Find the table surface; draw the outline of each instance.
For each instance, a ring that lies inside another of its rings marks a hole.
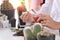
[[[0,40],[24,40],[24,37],[22,36],[13,36],[14,33],[9,29],[5,29],[7,28],[3,29],[0,29]]]
[[[24,37],[22,36],[13,36],[14,33],[8,28],[3,28],[5,29],[0,29],[0,40],[24,40]],[[60,40],[60,36],[56,36],[55,40]]]

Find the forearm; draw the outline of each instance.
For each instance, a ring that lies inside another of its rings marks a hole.
[[[59,34],[60,36],[60,22],[58,22],[58,24]]]
[[[57,26],[59,30],[60,28],[60,22],[57,22]]]
[[[54,24],[52,28],[58,30],[60,29],[60,22],[56,22],[56,21],[52,24]]]

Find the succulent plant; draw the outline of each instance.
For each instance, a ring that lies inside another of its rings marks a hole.
[[[45,31],[40,31],[37,35],[37,40],[55,40],[55,35]]]
[[[31,27],[33,27],[31,31],[30,29],[25,30],[26,36],[27,36],[26,39],[29,40],[55,40],[55,35],[54,35],[49,32],[45,30],[42,30],[42,25],[41,25],[38,23],[35,24]]]
[[[32,34],[31,30],[27,29],[26,31],[25,29],[25,34],[27,38],[33,38],[33,32]]]
[[[43,37],[49,37],[51,33],[50,33],[46,31],[41,31],[36,35]]]
[[[37,33],[41,31],[41,25],[39,24],[35,24],[33,30],[33,34],[35,37],[36,38],[37,37]]]
[[[32,30],[28,29],[25,30],[25,34],[27,39],[30,40],[37,40],[37,33],[41,31],[41,25],[39,24],[35,24],[32,26]]]

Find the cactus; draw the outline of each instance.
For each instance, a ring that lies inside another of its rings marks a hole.
[[[46,31],[41,31],[36,35],[43,37],[49,37],[51,33],[50,33]]]
[[[41,25],[39,24],[35,24],[33,30],[33,34],[35,37],[36,38],[37,37],[37,33],[41,31]]]
[[[26,29],[25,31],[26,37],[27,40],[53,40],[51,39],[55,40],[55,35],[54,35],[49,32],[45,30],[42,30],[41,26],[38,22],[38,24],[34,24],[32,30],[32,32],[30,29]]]
[[[33,24],[33,29],[32,30],[28,29],[27,29],[24,31],[27,39],[30,40],[37,40],[37,33],[41,31],[41,25],[39,24],[35,24],[34,26]]]
[[[50,33],[46,31],[40,31],[37,35],[37,40],[55,40],[55,35]]]
[[[26,37],[31,38],[33,37],[33,35],[31,31],[32,30],[27,29],[26,31],[25,29],[25,33]]]

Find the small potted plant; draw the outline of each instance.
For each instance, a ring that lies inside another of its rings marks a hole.
[[[55,35],[45,31],[42,31],[38,33],[37,36],[37,40],[55,40]]]

